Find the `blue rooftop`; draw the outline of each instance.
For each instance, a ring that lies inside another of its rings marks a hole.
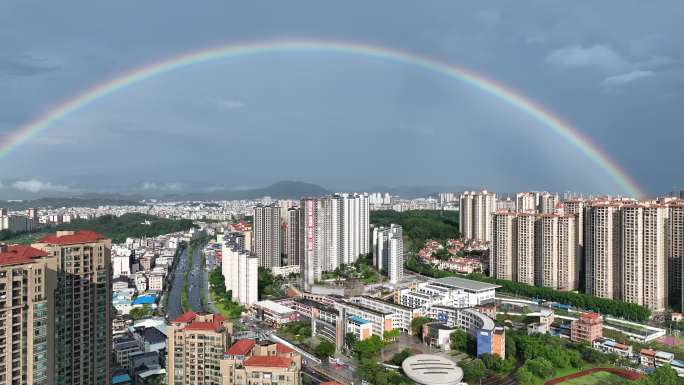
[[[131,380],[128,374],[119,374],[121,375],[116,375],[112,377],[112,384],[114,385],[127,382],[130,382]]]
[[[156,300],[154,296],[148,295],[141,295],[143,296],[139,296],[133,301],[133,305],[137,305],[154,304]]]
[[[358,316],[349,316],[348,319],[355,323],[360,324],[366,324],[370,322]]]

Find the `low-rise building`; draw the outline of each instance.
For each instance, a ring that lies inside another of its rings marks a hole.
[[[640,363],[642,367],[646,369],[659,367],[665,364],[671,364],[674,358],[674,354],[667,352],[644,348],[640,350]]]
[[[347,334],[353,334],[357,340],[361,341],[369,338],[373,335],[372,330],[372,326],[371,322],[360,317],[356,316],[350,316],[346,318],[345,336]]]
[[[353,297],[350,301],[371,309],[392,314],[392,329],[398,329],[404,332],[411,332],[411,321],[415,318],[419,317],[421,313],[419,309],[410,308],[410,307],[385,301],[381,299],[367,296]]]
[[[633,353],[632,346],[620,343],[612,339],[607,338],[603,337],[598,337],[600,338],[595,339],[592,344],[593,348],[607,354],[615,354],[619,356],[627,358],[631,357]]]
[[[583,313],[578,320],[571,321],[571,340],[574,342],[587,342],[591,344],[596,339],[602,337],[602,321],[600,315],[596,313]]]
[[[257,343],[253,340],[238,340],[226,352],[220,361],[221,385],[269,385],[273,384],[300,385],[301,355],[284,345],[277,343]]]
[[[272,322],[277,325],[280,325],[299,320],[297,312],[293,309],[276,302],[269,300],[265,300],[254,303],[253,307],[256,311],[257,315],[260,319],[266,320]]]

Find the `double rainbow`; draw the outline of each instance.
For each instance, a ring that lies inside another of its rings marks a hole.
[[[533,101],[507,88],[472,71],[426,56],[397,49],[343,41],[289,39],[220,46],[182,54],[148,65],[134,69],[119,76],[94,86],[64,102],[14,131],[5,142],[0,144],[0,160],[13,150],[53,124],[99,99],[123,89],[146,80],[184,67],[215,60],[251,55],[279,52],[293,53],[308,52],[336,53],[366,56],[394,62],[408,64],[463,82],[497,98],[526,113],[556,133],[583,153],[608,174],[620,187],[623,191],[637,197],[644,197],[645,195],[634,180],[614,161],[604,152],[576,129]]]

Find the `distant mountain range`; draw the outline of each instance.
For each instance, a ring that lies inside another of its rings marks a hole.
[[[263,188],[233,190],[227,189],[208,192],[199,192],[176,195],[167,195],[162,198],[172,200],[226,200],[255,199],[267,196],[278,199],[298,199],[305,196],[318,196],[330,194],[330,191],[318,185],[304,182],[292,181],[281,181]]]
[[[245,200],[262,198],[268,196],[277,199],[299,199],[306,196],[316,197],[331,194],[332,191],[316,184],[297,181],[280,181],[263,188],[245,189],[218,189],[210,191],[171,194],[161,191],[137,192],[129,194],[117,193],[80,193],[65,197],[37,197],[33,194],[26,194],[26,200],[0,200],[0,207],[12,210],[21,210],[31,207],[96,207],[104,205],[128,205],[137,204],[144,199],[156,199],[164,201],[196,201],[219,200]],[[464,186],[378,186],[368,189],[349,189],[345,191],[372,192],[387,192],[394,196],[410,199],[420,197],[437,196],[439,192],[449,191],[456,193],[468,189]]]

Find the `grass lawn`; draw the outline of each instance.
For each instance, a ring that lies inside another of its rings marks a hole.
[[[209,295],[213,306],[219,311],[221,315],[228,319],[236,319],[240,317],[242,308],[239,309],[235,306],[228,307],[216,297],[210,289]]]
[[[614,374],[606,372],[597,372],[585,376],[569,380],[562,383],[562,385],[612,385],[627,384],[628,380]]]

